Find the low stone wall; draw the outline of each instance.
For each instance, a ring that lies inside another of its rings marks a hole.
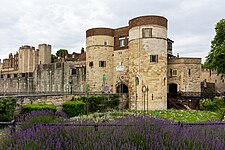
[[[57,111],[62,111],[62,104],[65,102],[70,100],[74,97],[75,99],[81,96],[86,96],[84,95],[64,95],[62,96],[42,96],[24,97],[17,97],[17,101],[16,110],[14,114],[15,118],[16,117],[20,114],[22,106],[26,104],[52,104],[56,106],[57,106]],[[124,109],[128,108],[129,98],[126,94],[122,94],[120,98],[120,102],[119,109]],[[104,96],[101,94],[95,94],[93,95],[88,95],[91,96]],[[104,95],[107,96],[107,95],[108,94]]]
[[[30,97],[20,97],[16,99],[18,99],[16,107],[16,110],[14,115],[15,117],[19,115],[21,111],[22,106],[26,104],[52,104],[57,106],[57,111],[61,111],[62,109],[62,105],[63,103],[72,99],[73,95],[66,95],[64,96],[46,96]]]

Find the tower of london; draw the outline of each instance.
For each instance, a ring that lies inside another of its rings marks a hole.
[[[196,93],[212,90],[215,92],[225,92],[224,75],[218,75],[213,71],[202,69],[201,64],[201,58],[191,58],[176,56],[173,55],[173,45],[174,41],[168,37],[168,21],[166,17],[149,15],[137,17],[129,20],[128,25],[114,29],[112,28],[96,27],[86,30],[86,52],[83,48],[80,53],[67,54],[63,54],[59,56],[55,62],[51,61],[51,45],[45,44],[40,44],[36,50],[35,47],[26,45],[20,47],[15,55],[9,54],[9,58],[4,59],[0,64],[1,75],[0,82],[1,86],[0,91],[1,95],[6,95],[10,93],[42,93],[67,92],[73,94],[78,93],[87,92],[86,88],[88,87],[88,92],[93,93],[122,93],[126,96],[127,102],[127,106],[131,109],[167,109],[167,102],[168,96],[183,92]]]

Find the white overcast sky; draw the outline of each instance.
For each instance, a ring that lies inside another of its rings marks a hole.
[[[197,57],[204,58],[210,50],[210,44],[215,34],[214,29],[216,23],[223,18],[225,18],[225,0],[0,0],[0,59],[7,58],[9,53],[14,53],[23,45],[29,45],[37,47],[41,43],[52,44],[54,54],[58,49],[63,48],[67,49],[71,52],[80,52],[81,47],[85,47],[85,34],[87,29],[97,27],[106,27],[115,28],[128,25],[128,21],[135,17],[145,15],[156,15],[165,16],[168,20],[168,37],[174,40],[173,52],[176,56],[177,52],[182,57]]]

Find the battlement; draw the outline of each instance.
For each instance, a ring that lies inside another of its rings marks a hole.
[[[103,35],[112,36],[113,38],[114,34],[114,29],[108,28],[93,28],[86,31],[86,37],[98,35]]]
[[[170,58],[168,61],[169,64],[201,64],[201,58],[193,58],[183,57],[179,58],[177,57],[173,57],[175,58]]]
[[[39,44],[38,47],[49,47],[50,46],[51,48],[51,45],[49,44],[42,43],[44,44]]]
[[[138,26],[147,25],[151,24],[156,25],[162,26],[166,28],[167,28],[167,22],[168,22],[166,18],[161,16],[158,16],[151,15],[147,16],[142,16],[134,18],[129,21],[129,26],[130,28]]]
[[[19,48],[19,49],[23,50],[24,49],[30,49],[35,50],[35,47],[27,45],[24,45]]]

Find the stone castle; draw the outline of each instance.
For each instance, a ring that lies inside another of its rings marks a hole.
[[[168,27],[166,18],[161,16],[141,16],[130,20],[127,26],[114,29],[108,28],[93,28],[86,31],[86,53],[83,48],[80,54],[75,53],[71,54],[61,54],[56,62],[51,63],[51,46],[44,44],[39,45],[38,49],[28,46],[22,46],[14,56],[12,54],[0,64],[1,72],[0,85],[1,83],[0,93],[5,94],[11,92],[37,92],[84,92],[87,86],[90,92],[125,93],[128,98],[129,108],[134,109],[167,109],[167,94],[172,95],[178,92],[201,92],[211,90],[221,92],[225,91],[224,75],[219,75],[214,71],[205,70],[201,68],[201,58],[184,58],[172,55],[172,47],[173,41],[167,37],[167,33]]]

